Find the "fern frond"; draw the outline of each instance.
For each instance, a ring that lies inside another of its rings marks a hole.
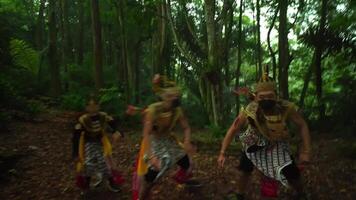
[[[12,57],[13,63],[15,65],[18,67],[21,67],[30,71],[35,74],[39,73],[38,72],[39,66],[39,53],[35,50],[28,44],[25,41],[17,39],[12,39],[10,42],[10,53]]]

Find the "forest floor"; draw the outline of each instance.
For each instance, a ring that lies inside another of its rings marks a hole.
[[[0,198],[5,200],[12,199],[53,199],[64,200],[81,199],[78,189],[74,185],[74,169],[71,157],[71,140],[72,128],[78,113],[53,111],[30,120],[13,121],[9,126],[7,131],[2,131],[0,135]],[[339,138],[328,136],[313,136],[313,163],[309,166],[303,172],[306,189],[311,199],[333,199],[337,200],[348,199],[356,199],[356,169],[355,152],[348,152],[348,145],[355,145],[355,141],[348,138]],[[161,199],[174,200],[193,199],[197,200],[204,199],[219,200],[235,187],[239,152],[236,145],[229,149],[228,159],[224,170],[218,169],[216,162],[221,140],[206,139],[207,131],[193,131],[198,148],[198,153],[193,157],[195,168],[194,172],[195,178],[203,182],[203,187],[193,190],[178,185],[168,176],[159,182],[164,183],[157,185],[152,189],[152,199]],[[128,136],[125,140],[114,146],[114,158],[119,168],[124,174],[126,181],[120,193],[111,193],[104,187],[95,188],[85,199],[131,199],[131,177],[134,161],[139,147],[140,133],[136,131],[125,131]],[[253,172],[253,180],[249,183],[247,199],[260,199],[258,172]],[[290,199],[287,189],[280,187],[280,199]]]

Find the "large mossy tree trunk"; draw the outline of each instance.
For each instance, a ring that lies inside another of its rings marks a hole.
[[[94,61],[94,66],[95,72],[94,70],[95,83],[96,89],[99,90],[104,87],[103,74],[103,52],[102,41],[100,16],[99,5],[99,0],[92,0],[91,3],[91,16],[92,20],[93,40]]]
[[[83,64],[84,54],[84,29],[85,25],[84,14],[84,0],[78,0],[78,34],[77,39],[78,37],[77,43],[77,62],[80,66],[81,65]]]
[[[317,45],[315,48],[315,75],[316,93],[318,105],[319,116],[319,120],[324,120],[325,118],[325,104],[323,101],[323,90],[322,85],[323,87],[322,72],[322,56],[324,49],[324,38],[326,22],[327,10],[327,6],[328,0],[322,0],[321,8],[320,13],[320,20],[318,33],[318,37],[319,41],[316,43]]]
[[[49,17],[48,21],[49,27],[49,54],[48,52],[49,58],[50,71],[51,79],[51,94],[54,96],[58,97],[61,93],[61,86],[60,73],[58,56],[57,51],[57,26],[56,13],[57,7],[56,0],[49,0]]]
[[[288,0],[279,0],[279,26],[278,33],[279,31],[278,42],[278,51],[279,71],[278,75],[279,85],[279,94],[281,98],[287,99],[289,98],[288,87],[288,72],[290,56],[289,54],[288,35],[288,29],[287,24],[288,20],[287,18]]]
[[[236,89],[240,86],[239,81],[241,74],[242,56],[242,25],[243,7],[243,0],[240,0],[239,10],[239,14],[238,33],[238,37],[237,42],[238,48],[237,53],[237,66],[235,83],[235,87]],[[238,113],[240,109],[240,100],[238,95],[236,98],[236,109]]]

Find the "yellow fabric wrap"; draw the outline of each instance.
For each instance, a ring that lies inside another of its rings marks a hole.
[[[140,177],[146,174],[148,170],[148,164],[144,161],[144,156],[149,148],[150,150],[150,144],[147,138],[144,137],[141,142],[141,144],[138,158],[137,169],[137,173]],[[176,109],[172,120],[167,131],[167,134],[175,140],[176,140],[178,144],[183,148],[183,144],[179,141],[177,137],[175,137],[171,132],[172,130],[175,126],[177,121],[182,114],[182,111],[180,107],[176,108]],[[156,111],[160,109],[161,103],[157,103],[150,105],[145,112],[147,114],[152,114],[153,116],[153,123],[155,123],[160,122],[159,117],[161,113],[160,113]],[[158,123],[157,126],[161,125]]]
[[[148,140],[144,138],[141,143],[138,162],[137,168],[137,172],[138,176],[142,176],[146,174],[148,170],[148,165],[144,160],[143,158],[146,151],[150,148],[149,146],[149,142],[145,140]]]
[[[112,147],[109,138],[105,132],[103,127],[105,127],[107,122],[113,120],[113,118],[104,112],[99,112],[100,120],[100,128],[92,129],[94,128],[89,125],[90,123],[90,119],[88,114],[85,114],[80,117],[79,120],[80,125],[83,126],[86,131],[81,132],[79,143],[78,162],[76,166],[76,171],[81,173],[84,167],[85,151],[85,134],[87,134],[87,136],[95,136],[102,135],[101,140],[103,147],[104,157],[111,156],[112,154]]]
[[[85,149],[85,136],[84,138],[85,133],[83,132],[82,132],[80,137],[79,144],[79,155],[78,159],[79,159],[76,167],[76,171],[81,173],[84,167]],[[112,155],[112,147],[109,138],[105,132],[103,132],[101,142],[102,142],[104,155],[105,158]]]

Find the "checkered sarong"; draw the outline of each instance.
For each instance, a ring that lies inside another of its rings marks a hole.
[[[288,182],[284,175],[281,172],[284,167],[292,163],[292,159],[290,155],[289,144],[286,142],[276,142],[265,147],[255,152],[250,153],[246,152],[247,157],[251,160],[256,167],[265,175],[276,180],[280,181],[283,185],[288,186]]]
[[[85,176],[91,176],[95,175],[99,173],[103,175],[104,176],[109,176],[109,172],[108,167],[105,161],[103,149],[101,142],[86,142],[85,145],[85,149],[84,168],[84,172]]]
[[[151,147],[153,155],[155,155],[158,159],[162,161],[164,159],[168,160],[169,161],[169,165],[168,167],[170,168],[175,165],[177,161],[183,157],[184,157],[185,153],[182,147],[180,147],[178,143],[173,137],[169,136],[156,136],[152,135],[151,138]]]

